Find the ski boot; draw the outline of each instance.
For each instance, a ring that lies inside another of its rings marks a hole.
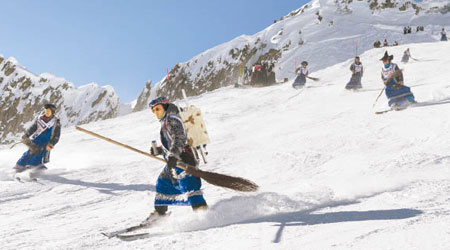
[[[208,206],[205,202],[205,204],[201,204],[196,206],[192,206],[193,211],[197,212],[200,211],[204,211],[208,210]]]

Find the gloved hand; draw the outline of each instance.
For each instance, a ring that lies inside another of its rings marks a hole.
[[[32,155],[35,155],[40,153],[41,151],[40,147],[38,146],[34,143],[25,135],[22,136],[22,141],[29,149]]]
[[[169,156],[168,159],[167,164],[169,172],[170,179],[173,185],[178,185],[178,181],[177,180],[174,176],[173,174],[174,174],[175,169],[177,161],[177,158],[173,157],[174,156]]]
[[[153,147],[150,148],[150,153],[154,156],[162,155],[163,154],[163,150],[161,146],[157,146],[156,149],[156,153]]]
[[[28,136],[24,135],[21,137],[22,144],[23,143],[28,146],[29,144],[30,146],[31,141]]]

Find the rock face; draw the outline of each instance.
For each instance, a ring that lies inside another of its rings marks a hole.
[[[282,82],[286,79],[293,79],[295,69],[303,60],[308,61],[309,73],[328,67],[351,58],[373,47],[374,41],[388,39],[389,45],[396,41],[400,44],[438,41],[441,28],[450,25],[449,0],[434,0],[417,2],[405,0],[314,0],[281,18],[265,29],[253,35],[242,35],[228,42],[207,50],[186,62],[176,64],[169,72],[170,81],[165,77],[151,88],[146,86],[138,100],[143,103],[147,103],[156,96],[166,96],[173,100],[182,97],[180,89],[185,89],[188,96],[198,95],[221,87],[233,85],[237,82],[242,66],[251,68],[255,62],[270,61],[276,62],[274,70],[277,82]],[[424,26],[424,31],[407,35],[402,34],[404,26],[410,26],[414,29],[418,26]],[[325,58],[317,57],[317,54],[330,55]],[[146,107],[140,106],[138,110]]]
[[[147,82],[145,87],[142,91],[136,102],[136,104],[133,109],[133,112],[138,111],[140,111],[146,109],[148,106],[149,101],[150,103],[151,86],[152,81],[150,80],[148,81]]]
[[[43,111],[43,105],[46,103],[53,103],[58,107],[57,115],[61,120],[63,126],[87,123],[98,120],[111,118],[116,116],[119,103],[119,99],[111,86],[105,86],[101,87],[93,83],[77,88],[71,83],[62,78],[59,78],[50,74],[42,74],[38,76],[28,71],[13,58],[5,59],[0,55],[0,143],[7,143],[17,139],[35,118]]]

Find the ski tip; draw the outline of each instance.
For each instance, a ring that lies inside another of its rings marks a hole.
[[[378,115],[379,114],[384,114],[388,112],[393,111],[392,109],[387,109],[389,110],[375,111],[377,112],[373,112]]]
[[[101,232],[101,234],[109,239],[113,238],[117,235],[112,234],[114,235],[107,234],[109,233]]]

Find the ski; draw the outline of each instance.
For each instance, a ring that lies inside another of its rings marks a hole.
[[[416,102],[411,104],[406,107],[398,109],[394,109],[390,108],[385,110],[375,111],[375,114],[383,114],[392,111],[399,111],[411,108],[422,107],[438,105],[446,104],[450,104],[450,100],[444,100],[440,101],[430,101]]]
[[[414,106],[410,105],[407,107],[406,107],[399,109],[395,109],[391,108],[384,110],[376,111],[375,114],[383,114],[387,113],[391,111],[401,111]]]
[[[155,216],[149,219],[144,220],[144,221],[137,225],[133,226],[120,230],[108,233],[104,232],[100,233],[110,239],[115,237],[120,238],[126,238],[133,237],[132,235],[127,237],[126,233],[132,232],[141,229],[143,229],[151,227],[155,225],[155,223],[171,214],[169,213],[168,213],[164,216]],[[142,234],[136,234],[134,237],[138,237]]]
[[[38,182],[38,179],[36,178],[32,178],[28,180],[25,181],[25,180],[21,178],[16,176],[14,179],[19,182],[21,183],[30,182]]]
[[[375,114],[383,114],[394,110],[392,109],[387,109],[389,110],[376,111]]]
[[[109,233],[102,232],[100,233],[108,238],[110,238],[119,237],[119,236],[129,232],[132,232],[136,230],[151,227],[152,223],[150,223],[146,221],[145,221],[137,225],[120,230]]]
[[[122,240],[130,240],[134,239],[145,238],[150,236],[150,233],[139,233],[135,234],[119,234],[114,237],[118,238]]]

